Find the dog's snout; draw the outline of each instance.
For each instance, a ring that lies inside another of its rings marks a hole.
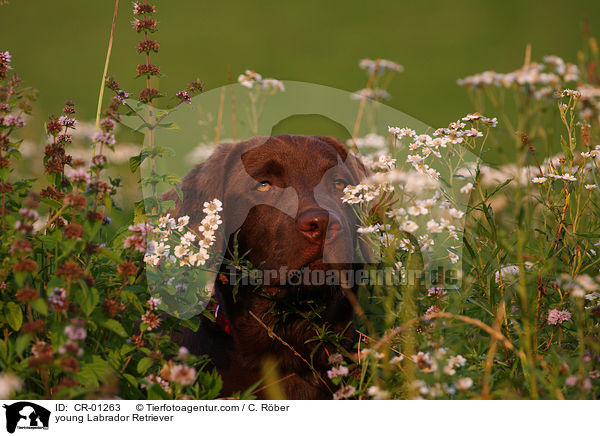
[[[297,219],[296,227],[306,239],[313,243],[320,243],[324,241],[330,241],[337,237],[342,232],[342,226],[340,218],[335,213],[320,209],[314,209],[303,212]]]

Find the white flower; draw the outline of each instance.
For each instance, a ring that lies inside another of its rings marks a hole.
[[[453,264],[457,263],[459,259],[459,256],[456,254],[450,251],[448,251],[449,255],[449,258]]]
[[[419,155],[408,155],[407,158],[407,162],[413,164],[418,163],[424,160],[424,157],[423,157]]]
[[[467,378],[462,378],[456,381],[456,386],[459,390],[464,391],[468,390],[472,387],[473,383],[472,379],[469,377],[465,377]]]
[[[429,232],[434,233],[441,233],[443,229],[443,226],[439,223],[432,219],[427,222],[427,228]]]
[[[208,214],[214,214],[222,211],[223,210],[222,205],[223,205],[221,201],[220,200],[216,198],[209,202],[204,202],[203,207],[203,213]]]
[[[359,68],[366,70],[370,73],[376,72],[376,74],[381,74],[386,71],[403,72],[403,66],[393,61],[388,60],[384,59],[370,59],[366,58],[359,61]]]
[[[466,359],[461,355],[455,355],[457,356],[453,356],[448,359],[448,365],[454,367],[461,367],[465,365],[466,363]]]
[[[392,357],[389,361],[389,362],[392,366],[393,365],[398,363],[402,361],[403,361],[404,357],[403,355],[399,355]]]
[[[390,156],[382,155],[381,155],[376,165],[375,169],[388,170],[392,169],[395,165],[396,159],[391,158]]]
[[[366,99],[371,100],[387,100],[391,98],[389,93],[383,89],[377,88],[365,88],[355,92],[350,95],[350,98],[354,100],[362,100]]]
[[[375,385],[368,388],[367,392],[373,399],[378,400],[383,400],[388,399],[390,398],[390,394],[389,392],[382,389]]]
[[[177,221],[177,226],[179,229],[183,229],[183,227],[187,226],[190,220],[189,216],[186,215],[186,216],[179,217]]]
[[[200,266],[205,264],[208,260],[210,257],[206,248],[200,248],[198,252],[194,253],[191,254],[188,258],[190,264],[193,265]]]
[[[462,118],[462,121],[472,121],[477,120],[483,117],[480,113],[476,112],[476,113],[469,114]]]
[[[159,227],[164,228],[162,227],[167,227],[170,222],[171,218],[170,219],[170,214],[166,214],[166,215],[160,217],[159,220]]]
[[[532,182],[537,184],[541,184],[547,181],[547,178],[545,177],[536,177],[531,180]]]
[[[419,227],[418,224],[411,220],[407,220],[402,224],[401,229],[404,231],[411,233],[415,232]]]
[[[372,225],[365,227],[358,227],[357,232],[361,234],[373,233],[379,230],[381,228],[380,227],[377,223],[376,225]]]
[[[471,192],[473,188],[473,184],[469,182],[460,189],[460,192],[464,194],[467,194]]]
[[[464,216],[464,212],[458,210],[454,208],[450,208],[448,211],[451,216],[455,218],[460,219]]]
[[[597,185],[595,184],[587,184],[583,187],[585,187],[585,189],[589,190],[593,190],[597,188]]]
[[[581,93],[579,91],[568,89],[564,89],[561,93],[561,97],[565,97],[566,96],[578,98],[581,97]]]
[[[191,243],[192,242],[196,240],[196,236],[192,233],[188,231],[184,235],[181,239],[181,245],[188,247]]]
[[[261,85],[263,89],[269,89],[282,92],[286,90],[285,89],[284,84],[280,81],[276,79],[270,78],[266,78],[262,80]]]
[[[482,137],[483,135],[483,133],[473,128],[469,129],[470,130],[465,131],[465,135],[469,137]]]
[[[401,139],[406,136],[411,137],[415,136],[417,134],[414,130],[407,128],[389,127],[388,125],[388,131],[399,139]]]
[[[358,148],[362,148],[364,147],[381,149],[385,147],[386,143],[386,138],[383,136],[374,133],[370,133],[365,136],[361,138],[356,138],[353,142],[353,139],[349,139],[346,143],[348,146],[352,146],[354,142]]]
[[[23,384],[20,378],[10,373],[0,373],[0,399],[4,400],[8,400],[13,393],[17,391],[21,390]]]
[[[249,88],[253,88],[254,84],[256,83],[260,83],[262,80],[262,76],[258,73],[255,72],[251,70],[246,70],[245,73],[238,76],[238,81],[241,85],[246,87]]]
[[[201,224],[204,228],[210,230],[215,231],[217,230],[219,225],[222,224],[222,220],[221,220],[219,215],[207,215],[201,222]]]
[[[434,179],[436,179],[437,180],[439,178],[440,174],[439,172],[432,168],[427,168],[426,171],[427,174]]]
[[[414,216],[425,215],[429,213],[429,210],[425,207],[421,205],[416,205],[418,206],[412,206],[408,208],[407,213]]]
[[[182,258],[186,255],[188,254],[188,247],[187,247],[183,245],[177,245],[174,250],[174,254],[176,257],[181,259]]]

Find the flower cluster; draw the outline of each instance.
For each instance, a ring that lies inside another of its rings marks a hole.
[[[579,70],[577,66],[571,63],[567,63],[561,58],[557,56],[546,56],[541,63],[529,63],[514,71],[507,73],[499,73],[492,71],[487,71],[458,80],[457,84],[471,88],[480,88],[492,86],[500,88],[520,88],[532,93],[535,99],[539,99],[553,97],[563,84],[575,82],[579,79]]]
[[[391,99],[391,95],[384,89],[378,88],[364,88],[351,94],[351,99],[358,100],[365,100],[382,101]]]
[[[558,325],[571,320],[571,314],[569,311],[553,309],[548,312],[547,323],[550,325]]]
[[[366,58],[359,61],[359,68],[366,70],[370,75],[374,70],[378,74],[382,74],[387,71],[396,72],[401,72],[404,70],[403,66],[393,61],[388,60],[384,59],[370,59]]]
[[[276,79],[270,78],[263,78],[261,74],[258,73],[251,70],[246,70],[244,74],[240,74],[238,77],[238,82],[243,86],[250,89],[254,88],[255,86],[261,88],[265,90],[270,90],[276,92],[278,91],[283,92],[285,88],[284,84],[280,81]]]
[[[12,59],[9,51],[4,51],[6,52],[0,52],[0,79],[4,80],[6,78],[7,72],[7,71],[12,69],[11,65],[10,64]]]
[[[188,225],[191,219],[187,216],[180,217],[176,220],[168,214],[160,218],[157,226],[153,229],[153,233],[158,237],[158,241],[151,241],[145,253],[144,259],[147,264],[158,267],[162,261],[177,263],[181,266],[201,266],[206,264],[210,257],[210,249],[214,246],[216,239],[216,234],[222,221],[219,212],[223,211],[221,201],[216,198],[211,201],[205,202],[203,211],[205,215],[197,229],[190,229]]]

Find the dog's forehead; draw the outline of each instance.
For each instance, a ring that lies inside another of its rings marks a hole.
[[[262,165],[266,162],[271,161],[277,162],[284,167],[296,168],[303,167],[326,169],[330,168],[336,165],[340,162],[341,158],[337,150],[327,143],[315,137],[296,135],[281,135],[267,138],[264,142],[253,147],[247,150],[241,155],[241,159],[244,165],[247,169]]]

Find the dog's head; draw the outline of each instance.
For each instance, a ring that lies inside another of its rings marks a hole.
[[[343,190],[347,185],[356,185],[368,175],[359,159],[334,138],[317,136],[282,135],[269,137],[260,137],[233,144],[224,144],[218,147],[210,158],[190,171],[182,181],[183,202],[172,192],[165,197],[176,201],[175,215],[189,215],[191,227],[197,226],[203,216],[203,203],[218,197],[223,203],[223,227],[226,245],[222,247],[225,257],[237,242],[238,252],[246,254],[246,258],[253,266],[279,274],[299,270],[327,270],[331,268],[350,268],[359,259],[355,256],[357,217],[352,208],[342,202]],[[275,281],[281,279],[278,275],[270,277]]]

